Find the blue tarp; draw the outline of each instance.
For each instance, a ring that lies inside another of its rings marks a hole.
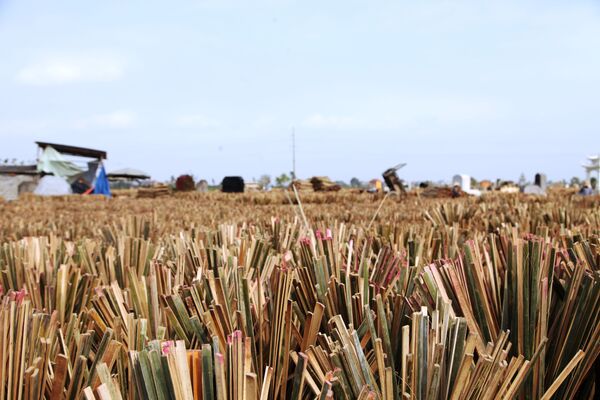
[[[101,165],[99,173],[97,178],[95,184],[93,192],[95,194],[101,194],[106,196],[111,197],[109,182],[103,165]]]

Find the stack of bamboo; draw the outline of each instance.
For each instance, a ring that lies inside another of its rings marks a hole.
[[[320,176],[316,176],[311,178],[310,182],[315,192],[326,191],[338,191],[342,188],[339,185],[332,181],[328,177]]]
[[[597,202],[573,203],[561,197],[533,201],[517,197],[493,197],[485,202],[461,199],[449,203],[417,200],[415,204],[394,203],[369,227],[375,206],[359,195],[339,196],[338,205],[309,204],[305,208],[277,205],[264,209],[242,198],[208,194],[200,205],[194,196],[158,199],[147,215],[148,201],[131,199],[78,203],[58,199],[9,204],[0,208],[0,215],[7,223],[0,231],[0,399],[269,399],[284,398],[433,399],[592,398],[598,393],[594,373],[600,350],[600,213]],[[238,218],[237,214],[219,214],[222,206],[243,213],[242,222],[229,222],[211,218]],[[49,212],[66,217],[49,226],[38,225]],[[353,203],[372,213],[347,217]],[[85,219],[78,217],[82,207],[91,214]]]
[[[292,181],[291,186],[293,186],[298,191],[312,191],[313,189],[313,185],[312,187],[311,181],[307,180],[296,179]]]
[[[451,198],[455,196],[458,197],[463,197],[468,195],[465,192],[459,191],[454,196],[451,188],[447,187],[430,187],[432,188],[427,188],[422,191],[419,195],[428,198]]]
[[[168,195],[171,193],[171,189],[165,185],[159,185],[146,188],[141,188],[137,190],[137,198],[155,198]]]

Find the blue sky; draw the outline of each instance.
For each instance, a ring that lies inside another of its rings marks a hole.
[[[467,173],[479,179],[501,177],[516,180],[522,171],[531,178],[536,171],[545,171],[551,180],[584,175],[580,165],[589,154],[600,152],[600,3],[592,1],[434,1],[274,1],[213,0],[209,1],[0,1],[0,158],[36,159],[35,139],[91,147],[108,151],[107,170],[134,166],[162,179],[185,173],[218,181],[226,174],[239,174],[250,180],[264,173],[275,175],[291,169],[291,127],[295,127],[298,177],[324,175],[347,180],[354,176],[365,180],[375,177],[388,167],[402,161],[409,163],[401,174],[409,180],[450,179],[454,173]]]

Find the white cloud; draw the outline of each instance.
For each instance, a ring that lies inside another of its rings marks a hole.
[[[216,128],[220,126],[220,123],[214,119],[201,114],[196,114],[192,115],[184,115],[180,116],[175,119],[175,124],[180,127],[193,128]]]
[[[124,73],[124,66],[122,62],[114,57],[98,56],[80,56],[76,57],[58,57],[44,60],[40,62],[26,66],[19,70],[16,77],[17,81],[23,84],[38,86],[56,85],[80,82],[108,82],[116,80],[122,77]]]
[[[126,128],[132,126],[136,120],[136,115],[132,112],[124,110],[120,110],[109,113],[95,115],[76,121],[74,125],[75,129],[83,129],[91,127],[122,128]]]

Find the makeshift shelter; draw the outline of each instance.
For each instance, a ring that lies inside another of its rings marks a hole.
[[[70,185],[70,193],[88,193],[94,190],[94,193],[98,193],[110,195],[110,189],[108,189],[108,181],[102,163],[107,157],[107,153],[104,151],[80,147],[44,142],[35,142],[42,151],[38,158],[37,171],[41,173],[48,174],[62,178]],[[92,160],[88,160],[85,167],[79,166],[72,161],[65,158],[65,155],[87,158],[92,158]],[[92,189],[97,185],[101,185],[99,189]],[[106,187],[102,186],[106,183]]]

